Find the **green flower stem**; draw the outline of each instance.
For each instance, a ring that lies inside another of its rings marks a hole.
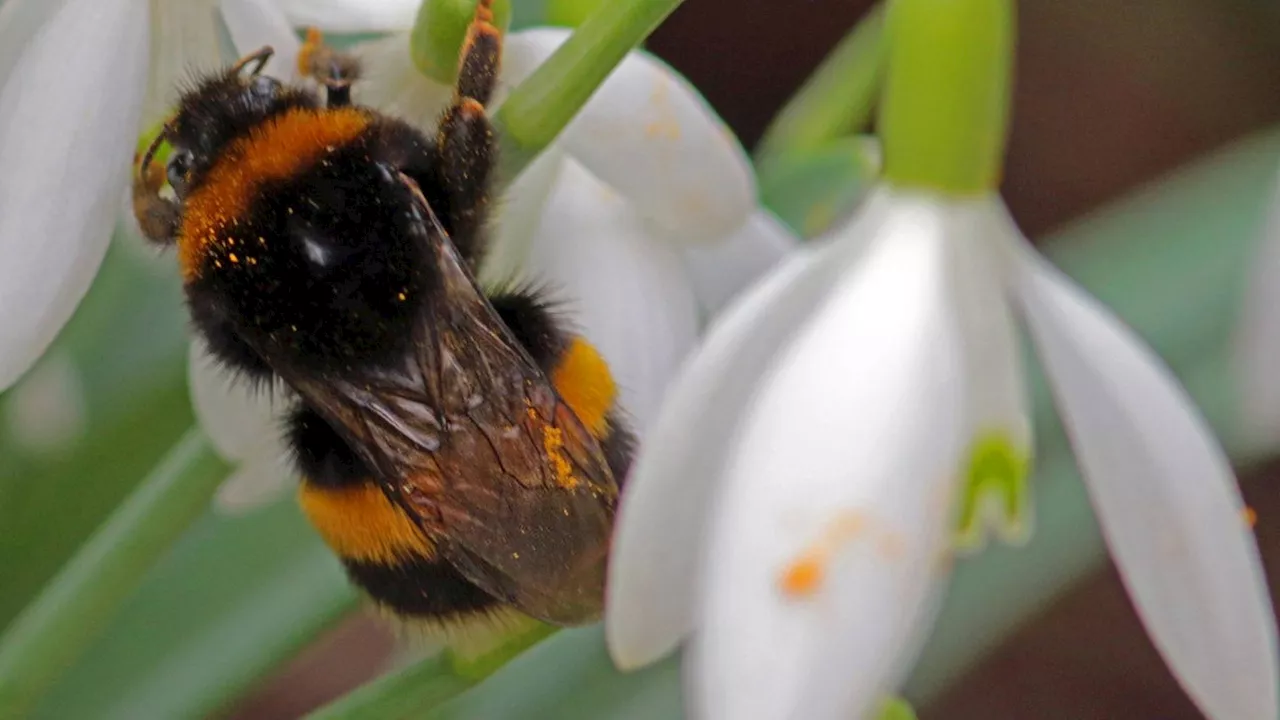
[[[487,678],[511,660],[556,631],[554,627],[532,622],[529,627],[506,638],[492,649],[476,657],[463,658],[448,650],[372,681],[358,689],[308,716],[308,720],[383,720],[389,718],[420,718]]]
[[[888,56],[879,124],[884,150],[886,178],[897,186],[937,190],[958,196],[989,192],[999,185],[1006,139],[1012,78],[1014,31],[1013,0],[890,0],[886,20]]]
[[[605,0],[546,0],[545,4],[544,17],[546,24],[567,27],[576,27],[580,25],[593,13],[607,1]]]
[[[455,674],[450,660],[443,654],[439,654],[376,679],[336,701],[310,714],[307,720],[386,720],[399,718],[420,717],[423,712],[457,696],[474,685],[476,681]]]
[[[18,617],[0,639],[0,708],[4,709],[6,720],[23,716],[64,670],[68,669],[113,617],[116,610],[138,585],[146,573],[205,507],[229,469],[201,433],[192,430],[184,437]]]
[[[502,163],[500,176],[509,181],[540,152],[550,145],[606,78],[631,50],[639,45],[682,0],[610,0],[588,17],[548,59],[512,91],[494,118],[502,141]]]
[[[793,153],[818,150],[831,142],[864,129],[870,120],[882,79],[885,53],[883,8],[877,5],[843,39],[774,119],[762,138],[756,157],[759,172],[781,156]]]
[[[460,50],[468,28],[475,15],[477,0],[426,0],[420,6],[410,36],[410,56],[415,67],[426,76],[444,85],[453,85],[457,75]],[[511,15],[511,0],[493,0],[494,24],[505,32],[510,23]]]

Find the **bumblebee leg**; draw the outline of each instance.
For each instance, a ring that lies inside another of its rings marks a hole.
[[[636,443],[635,437],[615,402],[616,389],[606,362],[586,339],[567,330],[565,322],[557,316],[553,305],[535,291],[526,288],[505,291],[489,296],[489,301],[507,326],[551,380],[557,391],[599,443],[616,481],[621,486],[628,472]]]
[[[350,97],[350,85],[359,75],[359,63],[353,56],[338,52],[324,44],[320,31],[316,27],[308,28],[306,39],[297,56],[298,71],[302,76],[314,78],[326,87],[326,104],[329,108],[350,106],[351,102]]]
[[[144,235],[148,240],[161,244],[168,244],[174,241],[178,232],[181,218],[181,211],[178,203],[159,194],[165,183],[165,167],[157,163],[148,163],[147,167],[138,169],[134,174],[132,186],[132,206],[135,217]]]
[[[479,0],[474,18],[467,32],[460,54],[459,69],[453,102],[440,121],[436,140],[440,161],[440,181],[448,196],[448,224],[455,241],[474,269],[478,264],[483,244],[479,239],[488,203],[488,193],[497,151],[496,137],[484,107],[491,97],[496,82],[502,45],[502,35],[493,22],[491,0]]]

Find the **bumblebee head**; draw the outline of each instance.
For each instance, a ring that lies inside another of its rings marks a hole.
[[[180,202],[200,182],[230,143],[271,117],[293,108],[314,108],[319,104],[316,96],[308,90],[287,86],[275,78],[262,74],[262,69],[273,53],[272,47],[263,47],[222,71],[202,78],[181,95],[177,108],[143,157],[137,171],[139,180],[150,179],[157,192],[166,179]],[[172,149],[162,175],[152,166],[156,152],[166,141]]]

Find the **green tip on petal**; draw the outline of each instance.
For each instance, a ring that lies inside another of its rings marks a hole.
[[[151,145],[163,130],[164,124],[162,121],[146,131],[139,137],[136,149],[136,156],[139,158],[148,151]],[[167,141],[160,144],[154,157],[154,162],[162,164],[166,164],[172,149],[171,145]]]
[[[1030,454],[1016,446],[1006,433],[996,431],[977,436],[970,449],[969,459],[963,480],[956,545],[961,551],[976,551],[982,547],[986,538],[985,530],[989,527],[1007,544],[1023,544],[1029,539],[1031,532],[1031,515],[1029,479]]]
[[[467,30],[475,15],[478,0],[425,0],[420,7],[410,37],[410,54],[415,67],[426,76],[442,84],[452,85],[456,78],[461,47]],[[494,25],[505,33],[509,25],[511,16],[511,0],[493,0]]]
[[[604,4],[604,0],[546,0],[544,12],[544,17],[546,24],[555,26],[572,27],[577,27]]]
[[[917,717],[911,705],[901,698],[896,697],[892,697],[885,700],[882,704],[876,716],[876,720],[917,720]]]
[[[890,0],[886,20],[888,59],[878,127],[884,146],[886,179],[897,187],[933,190],[960,196],[989,193],[999,185],[1006,141],[1011,90],[1015,24],[1013,0]]]

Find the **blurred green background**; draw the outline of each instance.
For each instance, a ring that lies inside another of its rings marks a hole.
[[[1185,376],[1215,421],[1226,417],[1229,396],[1221,353],[1252,239],[1277,166],[1280,137],[1264,131],[1280,120],[1280,21],[1275,4],[1244,0],[1024,0],[1020,5],[1020,46],[1014,123],[1004,192],[1023,228],[1046,242],[1054,258],[1140,329]],[[206,514],[152,572],[107,633],[57,686],[36,714],[40,718],[292,718],[381,672],[400,655],[386,627],[362,613],[338,566],[286,500],[237,519]],[[120,231],[91,292],[47,356],[19,385],[0,396],[0,628],[4,627],[193,422],[186,389],[186,321],[173,262]],[[911,687],[924,717],[1199,718],[1164,671],[1101,557],[1092,522],[1069,466],[1051,466],[1063,455],[1052,418],[1040,412],[1041,440],[1041,535],[1027,553],[996,552],[962,571],[941,628]],[[777,109],[870,4],[859,0],[688,0],[648,45],[691,79],[747,143],[753,143]],[[441,715],[453,718],[679,717],[676,662],[623,678],[610,670],[595,628],[560,635],[466,695]],[[768,202],[799,228],[815,204],[856,195],[858,177],[834,150],[783,179],[761,178]],[[1280,556],[1280,534],[1272,525],[1280,500],[1264,476],[1247,487],[1270,568]],[[539,21],[541,3],[515,0],[517,26]],[[1064,569],[1057,574],[1027,570],[1035,562]],[[996,589],[1025,599],[992,601]]]

